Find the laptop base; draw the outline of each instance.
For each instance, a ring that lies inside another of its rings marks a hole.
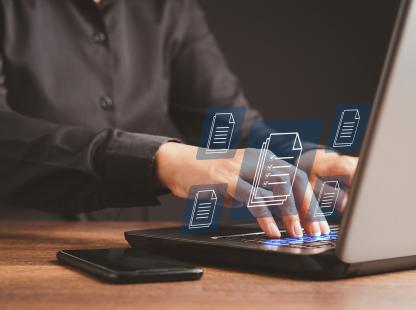
[[[334,249],[319,248],[315,249],[301,249],[281,247],[277,247],[226,241],[216,236],[247,234],[259,231],[251,230],[245,227],[232,226],[230,227],[222,227],[215,235],[209,234],[185,234],[181,232],[181,228],[171,228],[125,232],[125,238],[132,247],[143,248],[147,250],[174,257],[200,263],[248,271],[279,275],[288,275],[306,278],[323,278],[323,279],[348,277],[407,269],[416,268],[416,256],[357,264],[346,264],[339,260]]]

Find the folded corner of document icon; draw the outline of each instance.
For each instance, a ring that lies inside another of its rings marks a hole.
[[[234,131],[235,121],[234,117],[232,113],[216,113],[212,119],[208,140],[206,148],[206,154],[212,154],[227,153],[229,150]]]
[[[350,147],[353,145],[356,135],[360,121],[360,114],[358,109],[347,109],[342,111],[333,143],[333,147]]]
[[[263,142],[258,160],[255,174],[247,206],[249,208],[282,205],[292,193],[292,189],[302,151],[302,144],[298,132],[292,132],[288,133],[271,133],[267,139]],[[290,146],[285,150],[280,147],[286,145]]]
[[[189,224],[189,229],[202,228],[206,228],[210,227],[213,221],[216,206],[217,202],[217,196],[215,190],[210,189],[208,190],[202,190],[197,192],[194,199],[192,211]]]
[[[327,181],[323,182],[321,186],[317,204],[319,206],[315,209],[314,216],[329,216],[333,214],[338,198],[340,190],[339,182],[336,180],[332,181]]]

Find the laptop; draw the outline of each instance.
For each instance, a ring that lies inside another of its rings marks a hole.
[[[340,225],[331,226],[331,234],[315,237],[306,235],[302,238],[288,238],[284,233],[281,239],[271,240],[255,225],[249,224],[221,227],[214,233],[192,234],[182,234],[180,227],[172,228],[125,232],[125,238],[132,247],[138,247],[216,265],[275,273],[296,274],[309,277],[337,278],[416,268],[416,202],[412,195],[415,191],[416,158],[416,1],[402,1],[387,57],[361,150],[358,168],[351,187],[348,204]]]

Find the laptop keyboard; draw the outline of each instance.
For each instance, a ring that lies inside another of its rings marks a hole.
[[[289,237],[283,232],[281,238],[277,239],[273,239],[269,237],[262,232],[235,235],[223,236],[211,237],[214,239],[220,239],[229,241],[246,243],[257,244],[268,246],[275,246],[295,248],[305,249],[316,248],[334,248],[337,240],[339,228],[338,226],[331,226],[331,232],[327,235],[322,235],[317,237],[305,234],[302,238],[295,238]]]

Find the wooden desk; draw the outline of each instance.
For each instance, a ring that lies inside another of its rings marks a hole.
[[[98,222],[74,223],[42,222],[0,222],[0,309],[82,309],[86,308],[109,309],[156,309],[163,308],[199,310],[204,309],[308,309],[416,309],[416,271],[410,271],[336,281],[310,281],[275,277],[237,272],[207,267],[201,281],[157,284],[119,285],[105,284],[54,263],[56,250],[69,248],[112,247],[121,247],[126,245],[123,236],[123,231],[132,229],[156,227],[162,225],[145,223],[116,223]]]

